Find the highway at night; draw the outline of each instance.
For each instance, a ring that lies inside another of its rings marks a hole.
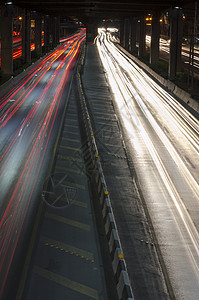
[[[199,151],[199,121],[192,115],[173,97],[156,83],[137,65],[115,45],[111,41],[110,35],[101,28],[96,41],[100,56],[115,100],[115,104],[118,110],[126,145],[137,175],[139,184],[153,224],[154,229],[173,289],[177,298],[198,300],[199,271],[199,222],[198,218],[199,210],[199,161],[198,157]]]
[[[9,273],[12,269],[16,254],[20,247],[23,248],[23,237],[27,235],[29,224],[31,224],[38,205],[39,197],[42,187],[49,165],[60,122],[68,92],[71,79],[73,74],[73,70],[79,51],[81,45],[85,38],[85,32],[83,28],[77,34],[73,35],[39,62],[7,95],[0,99],[0,188],[1,192],[0,199],[0,286],[0,299],[9,276]]]

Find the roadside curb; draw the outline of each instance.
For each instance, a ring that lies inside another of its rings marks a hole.
[[[85,53],[84,52],[80,61],[78,70],[77,75],[78,87],[80,96],[82,116],[85,129],[88,140],[88,145],[90,154],[90,158],[94,169],[95,182],[97,186],[98,196],[102,213],[103,218],[103,222],[108,243],[109,250],[111,257],[112,263],[112,267],[116,284],[118,297],[121,300],[133,300],[134,298],[128,275],[125,261],[121,245],[114,216],[112,209],[110,198],[105,179],[95,138],[85,97],[83,90],[81,78],[81,74],[84,61]]]

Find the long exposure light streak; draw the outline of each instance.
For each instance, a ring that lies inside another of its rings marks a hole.
[[[13,47],[14,45],[13,54],[13,60],[14,60],[21,57],[22,55],[22,48],[21,44],[22,42],[22,38],[13,38]],[[60,39],[60,43],[62,43],[66,42],[70,40],[70,37],[65,37],[67,38],[62,38]],[[35,49],[35,43],[31,43],[31,46],[30,44],[31,51],[34,51]],[[74,38],[79,34],[74,34],[73,37]],[[1,64],[1,54],[0,56],[0,66]],[[42,42],[42,46],[44,46],[44,42]]]
[[[81,30],[79,33],[72,36],[57,49],[50,54],[36,66],[23,78],[19,84],[0,100],[0,140],[1,144],[0,153],[0,188],[2,192],[0,198],[0,297],[2,295],[22,231],[25,230],[24,226],[27,216],[31,214],[31,208],[35,206],[34,193],[40,179],[42,171],[48,167],[44,165],[48,151],[48,148],[52,149],[59,123],[61,113],[64,106],[68,81],[79,52],[80,47],[85,38],[85,30]]]
[[[199,193],[199,121],[184,108],[179,102],[156,83],[126,55],[111,42],[110,35],[101,28],[96,42],[102,62],[106,71],[106,75],[112,89],[117,107],[118,107],[122,123],[128,136],[128,147],[135,165],[141,187],[158,236],[174,289],[177,294],[188,299],[197,299],[199,276],[199,235],[198,231]],[[168,229],[172,223],[172,232]],[[186,267],[186,274],[183,272]]]

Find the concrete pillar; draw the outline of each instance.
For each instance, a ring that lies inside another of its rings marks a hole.
[[[86,24],[86,41],[89,42],[94,42],[94,40],[98,33],[97,30],[97,23],[95,22],[90,23],[90,22]]]
[[[41,14],[37,14],[35,18],[35,49],[38,56],[41,56],[42,54],[42,18]]]
[[[10,76],[13,74],[13,6],[9,4],[3,4],[1,7],[1,35],[1,69],[3,74]]]
[[[152,18],[151,33],[151,37],[150,54],[150,64],[155,64],[159,59],[159,48],[160,30],[160,13],[158,12],[154,12]]]
[[[2,22],[2,18],[1,5],[0,6],[0,13],[1,11],[0,16],[0,37],[1,35],[1,30],[2,24],[1,26]]]
[[[57,46],[57,17],[53,17],[52,21],[53,19],[52,26],[52,40],[53,48]]]
[[[138,57],[143,57],[146,51],[146,40],[145,42],[146,34],[146,30],[145,19],[143,16],[141,19],[140,17],[140,22],[138,23],[139,25],[139,34],[138,39],[139,37],[138,43],[139,41],[138,53]]]
[[[130,23],[130,51],[133,53],[137,52],[136,51],[136,32],[137,22],[137,18],[133,17],[132,16]]]
[[[31,63],[31,13],[27,9],[23,9],[22,20],[22,58],[23,56],[24,63]]]
[[[53,20],[53,16],[49,16],[49,46],[51,51],[53,48],[53,24],[54,26]]]
[[[57,18],[56,31],[57,45],[59,44],[60,40],[60,17],[58,16]]]
[[[129,44],[130,28],[129,19],[125,19],[124,24],[124,47],[128,52],[129,48]]]
[[[124,20],[121,20],[120,23],[120,44],[123,48],[125,46],[124,43]]]
[[[180,8],[174,8],[171,13],[170,22],[170,48],[169,67],[169,76],[171,79],[175,78],[176,74],[176,72],[180,72],[181,70],[181,52],[182,44],[183,26],[182,9]]]
[[[44,20],[44,44],[45,50],[47,53],[50,49],[49,38],[49,29],[50,17],[49,15],[45,15]]]

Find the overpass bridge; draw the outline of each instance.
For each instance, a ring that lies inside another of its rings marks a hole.
[[[167,34],[170,27],[169,33],[170,41],[169,77],[173,78],[181,69],[181,44],[183,32],[183,14],[185,12],[188,29],[187,35],[190,35],[191,29],[196,36],[197,32],[196,19],[197,12],[196,1],[182,0],[170,0],[162,1],[154,0],[149,2],[145,0],[139,1],[77,1],[66,1],[68,0],[52,1],[45,0],[39,1],[24,1],[16,0],[14,1],[5,1],[1,4],[2,44],[1,48],[2,64],[1,69],[4,74],[12,75],[13,71],[12,55],[13,49],[12,39],[13,23],[13,17],[16,12],[16,7],[20,12],[20,16],[22,24],[22,55],[25,63],[31,63],[30,33],[31,29],[31,22],[34,24],[36,52],[41,56],[42,42],[42,30],[44,35],[44,46],[46,50],[52,49],[59,43],[60,29],[60,19],[63,24],[67,19],[79,24],[80,21],[87,29],[87,39],[93,40],[97,33],[97,28],[102,20],[113,20],[119,23],[121,45],[133,52],[136,48],[136,39],[138,42],[138,56],[142,58],[146,50],[145,34],[146,36],[146,19],[152,17],[151,26],[150,59],[150,63],[153,64],[158,60],[159,56],[160,20],[167,28]]]

